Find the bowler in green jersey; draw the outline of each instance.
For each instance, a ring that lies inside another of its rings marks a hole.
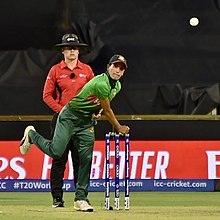
[[[37,132],[33,126],[29,126],[25,129],[24,134],[20,144],[20,150],[21,154],[26,155],[30,148],[31,144],[35,144],[39,149],[52,158],[58,158],[62,156],[70,140],[72,140],[75,147],[79,154],[79,170],[78,179],[76,185],[76,190],[74,202],[74,208],[81,211],[93,212],[93,208],[88,201],[88,189],[90,177],[93,151],[95,138],[94,131],[95,120],[101,117],[101,112],[105,115],[108,120],[117,131],[123,134],[129,133],[130,128],[125,125],[121,125],[116,118],[110,105],[111,101],[121,89],[121,84],[119,80],[123,75],[125,71],[128,67],[126,59],[121,55],[115,54],[110,60],[105,73],[96,76],[86,84],[84,86],[78,94],[65,106],[63,108],[58,117],[52,141],[46,139]]]

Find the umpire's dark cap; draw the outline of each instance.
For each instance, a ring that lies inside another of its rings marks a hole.
[[[56,44],[55,47],[61,47],[70,46],[77,47],[81,48],[88,47],[88,45],[83,43],[80,43],[78,38],[77,35],[73,34],[65,34],[64,36],[63,34],[62,41],[60,44]]]

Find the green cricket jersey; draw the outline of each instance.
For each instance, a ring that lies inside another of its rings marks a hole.
[[[84,86],[78,94],[78,95],[73,98],[68,104],[67,107],[69,108],[73,108],[74,111],[81,113],[85,117],[91,117],[92,114],[97,112],[101,109],[100,100],[101,99],[109,98],[110,101],[114,98],[116,94],[120,91],[121,87],[121,83],[118,81],[116,81],[115,87],[112,89],[110,84],[108,75],[105,73],[96,76],[87,83]]]

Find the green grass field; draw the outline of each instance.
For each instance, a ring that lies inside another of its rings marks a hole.
[[[130,199],[130,210],[128,211],[123,210],[123,205],[124,199],[121,195],[120,201],[122,210],[118,211],[115,210],[111,211],[104,210],[104,193],[98,193],[92,192],[88,195],[90,200],[96,211],[92,213],[85,213],[73,210],[73,192],[64,193],[65,208],[51,208],[52,200],[49,192],[39,193],[7,192],[0,192],[0,220],[9,220],[13,219],[26,220],[35,220],[33,219],[42,220],[68,219],[75,220],[130,220],[168,220],[191,220],[200,219],[198,220],[220,219],[220,193],[216,192],[131,192]]]

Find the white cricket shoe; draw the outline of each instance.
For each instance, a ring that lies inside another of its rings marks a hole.
[[[36,131],[34,130],[36,129],[32,126],[27,126],[29,127],[25,127],[27,128],[25,129],[23,138],[21,139],[20,146],[20,152],[22,155],[26,155],[28,152],[31,146],[31,144],[29,140],[28,134],[30,130]]]
[[[78,200],[74,202],[74,209],[78,210],[79,211],[88,212],[92,212],[94,211],[93,208],[87,201],[83,200]]]

